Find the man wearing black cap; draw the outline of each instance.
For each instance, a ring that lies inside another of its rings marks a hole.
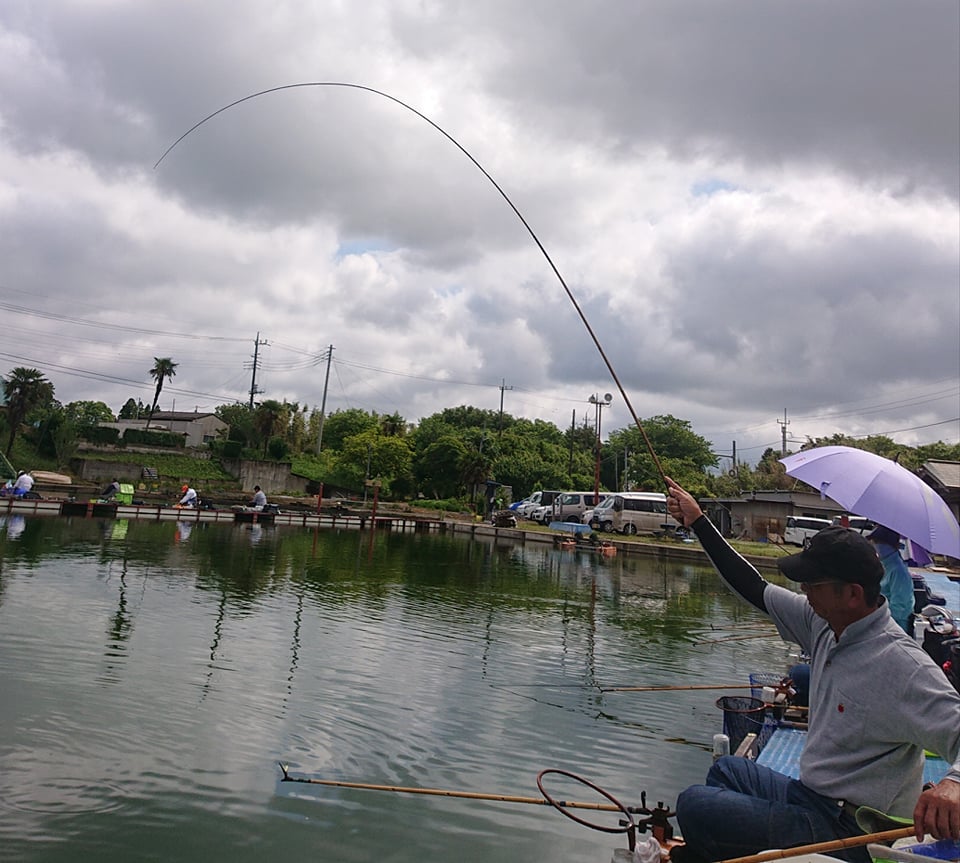
[[[692,497],[669,478],[668,511],[679,523],[692,528],[723,579],[742,597],[771,617],[783,638],[798,644],[811,656],[810,724],[797,781],[748,760],[729,756],[718,760],[709,771],[706,785],[687,788],[677,800],[677,817],[686,845],[676,856],[686,861],[719,860],[762,851],[862,835],[853,815],[862,804],[898,817],[913,818],[918,840],[927,832],[937,838],[960,838],[960,696],[928,655],[894,622],[879,589],[884,570],[871,544],[857,533],[838,526],[825,528],[813,537],[807,549],[777,562],[784,575],[800,584],[802,595],[768,582],[725,542]],[[942,782],[921,793],[924,747],[953,764]],[[861,847],[838,853],[847,860],[869,861],[869,854]]]

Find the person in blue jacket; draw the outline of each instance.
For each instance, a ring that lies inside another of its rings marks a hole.
[[[874,546],[883,566],[884,573],[880,587],[881,592],[887,599],[891,616],[907,633],[912,635],[911,619],[914,611],[914,599],[913,580],[906,563],[900,553],[901,536],[890,528],[879,525],[866,537]]]

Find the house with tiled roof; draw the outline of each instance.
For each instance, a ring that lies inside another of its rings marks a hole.
[[[230,427],[212,412],[193,412],[161,411],[157,410],[153,415],[150,425],[151,430],[168,432],[185,435],[185,446],[196,448],[225,436]],[[142,429],[146,428],[147,418],[141,418],[104,423],[100,426],[117,428],[121,436],[127,428]]]

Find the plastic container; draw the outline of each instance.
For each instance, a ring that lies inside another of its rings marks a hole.
[[[714,760],[730,754],[730,739],[726,734],[721,733],[713,735],[713,756]]]
[[[751,686],[751,696],[755,699],[763,699],[763,689],[765,686],[775,689],[781,682],[784,676],[770,672],[758,672],[749,674],[749,682]]]

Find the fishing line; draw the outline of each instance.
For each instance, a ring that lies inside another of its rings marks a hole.
[[[272,93],[308,87],[333,87],[363,91],[383,97],[406,109],[426,122],[458,148],[491,183],[513,211],[538,247],[563,288],[601,356],[641,436],[662,481],[666,485],[665,473],[646,433],[614,368],[579,303],[544,246],[523,215],[504,190],[472,154],[454,137],[434,121],[407,103],[383,91],[364,85],[346,82],[302,82],[278,86],[250,94],[225,105],[197,122],[173,142],[164,152],[154,165],[155,171],[172,150],[195,130],[223,112],[243,103]]]

